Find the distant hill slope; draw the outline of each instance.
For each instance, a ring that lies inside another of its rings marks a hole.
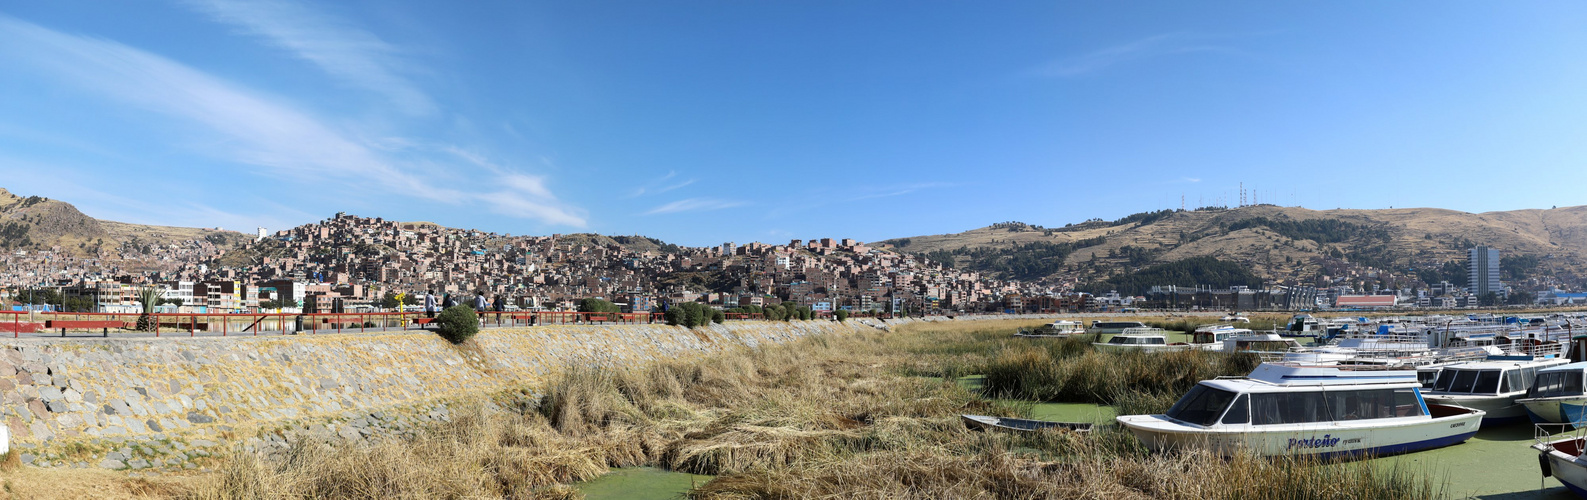
[[[1542,285],[1538,276],[1553,276],[1574,284],[1587,274],[1587,206],[1480,213],[1476,214],[1433,208],[1316,211],[1303,208],[1262,205],[1237,208],[1143,213],[1115,221],[1093,220],[1061,228],[1044,228],[1016,222],[998,224],[961,233],[900,238],[878,243],[905,252],[926,255],[962,268],[981,270],[1001,278],[1076,284],[1097,281],[1152,265],[1205,256],[1239,264],[1265,279],[1287,284],[1327,285],[1342,277],[1349,283],[1380,283],[1385,286],[1407,286],[1444,279],[1463,285],[1466,249],[1482,244],[1502,251],[1507,283]]]
[[[165,245],[184,241],[205,239],[224,249],[251,238],[243,233],[210,229],[142,225],[99,220],[82,213],[69,203],[35,196],[19,197],[0,187],[0,250],[59,247],[63,252],[78,256],[96,255],[101,250],[112,251],[124,244],[147,245]]]

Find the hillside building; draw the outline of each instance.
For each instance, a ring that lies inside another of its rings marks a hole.
[[[1471,294],[1479,297],[1489,292],[1503,294],[1503,288],[1500,278],[1500,257],[1498,249],[1491,249],[1485,246],[1478,246],[1468,251],[1468,288]]]

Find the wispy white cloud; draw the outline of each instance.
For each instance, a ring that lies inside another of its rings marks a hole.
[[[483,204],[493,212],[555,224],[582,227],[585,219],[576,210],[559,205],[546,187],[544,179],[511,171],[474,156],[459,155],[466,160],[495,169],[502,174],[487,181],[494,187],[483,189],[452,179],[428,175],[409,164],[389,158],[383,153],[413,148],[413,141],[398,138],[360,139],[358,135],[329,125],[285,103],[154,54],[106,40],[66,34],[0,15],[0,58],[7,68],[31,67],[114,100],[193,123],[219,138],[207,147],[208,152],[226,160],[256,167],[252,173],[294,181],[313,180],[319,188],[339,184],[342,190],[374,190],[450,204]]]
[[[400,109],[411,114],[428,114],[436,110],[433,101],[401,73],[409,72],[412,65],[405,61],[397,48],[369,32],[328,13],[319,11],[309,5],[288,0],[187,0],[188,4],[219,22],[231,25],[250,35],[258,37],[311,63],[344,84],[383,95]]]
[[[1182,177],[1181,180],[1182,182],[1191,183],[1199,183],[1202,179],[1198,178],[1188,177]]]
[[[651,195],[665,193],[691,185],[695,183],[696,179],[690,179],[677,182],[668,182],[678,177],[677,171],[669,171],[667,174],[642,186],[636,188],[626,197],[631,198],[635,198],[649,194]]]
[[[869,192],[851,198],[847,201],[857,201],[871,199],[900,196],[911,194],[922,190],[951,187],[955,184],[942,182],[926,182],[898,185],[886,186],[870,190]]]
[[[661,205],[643,213],[643,215],[653,215],[697,211],[705,211],[718,210],[739,207],[748,204],[741,201],[714,199],[709,198],[688,198]]]
[[[1207,52],[1236,54],[1241,52],[1236,48],[1216,43],[1230,37],[1192,34],[1188,33],[1165,33],[1144,38],[1080,55],[1058,59],[1036,67],[1033,72],[1039,76],[1066,78],[1078,77],[1096,73],[1117,65],[1132,61],[1168,55]]]

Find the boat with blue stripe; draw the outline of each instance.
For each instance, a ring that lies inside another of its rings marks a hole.
[[[1568,364],[1568,359],[1554,357],[1541,359],[1530,356],[1489,356],[1485,361],[1464,363],[1446,366],[1439,371],[1432,390],[1424,393],[1425,398],[1429,403],[1461,406],[1483,410],[1487,413],[1483,423],[1488,426],[1526,422],[1528,418],[1526,407],[1516,400],[1525,398],[1539,371]]]
[[[1517,400],[1525,409],[1532,422],[1540,424],[1567,424],[1572,428],[1580,428],[1587,425],[1587,387],[1584,387],[1584,379],[1587,379],[1587,362],[1577,362],[1549,368],[1537,371],[1535,380],[1523,399]]]
[[[1431,404],[1424,400],[1414,370],[1359,369],[1264,362],[1247,377],[1206,380],[1197,384],[1165,414],[1120,416],[1115,419],[1152,451],[1186,447],[1204,447],[1225,457],[1248,452],[1264,456],[1303,455],[1322,458],[1376,456],[1413,452],[1461,443],[1473,436],[1481,425],[1484,411],[1456,406]]]

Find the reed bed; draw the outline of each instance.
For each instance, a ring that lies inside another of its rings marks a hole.
[[[408,440],[335,447],[321,443],[297,443],[281,457],[235,454],[218,473],[183,495],[189,498],[575,498],[571,483],[596,477],[613,467],[644,465],[718,476],[689,494],[702,499],[767,498],[1434,498],[1442,495],[1428,476],[1355,464],[1329,464],[1241,457],[1229,460],[1198,453],[1149,454],[1128,434],[1115,430],[1082,435],[1064,431],[1018,434],[972,432],[957,419],[963,413],[1022,416],[1027,406],[974,392],[951,380],[957,375],[1001,365],[1000,380],[1052,394],[1108,394],[1114,404],[1127,404],[1132,390],[1164,395],[1194,378],[1238,369],[1243,360],[1188,353],[1155,361],[1133,356],[1101,357],[1073,343],[1010,343],[1011,328],[972,328],[949,324],[805,339],[789,344],[731,351],[696,360],[675,360],[625,368],[586,364],[569,365],[537,404],[517,404],[511,392]],[[1049,378],[1017,379],[1015,370],[1055,370]]]

